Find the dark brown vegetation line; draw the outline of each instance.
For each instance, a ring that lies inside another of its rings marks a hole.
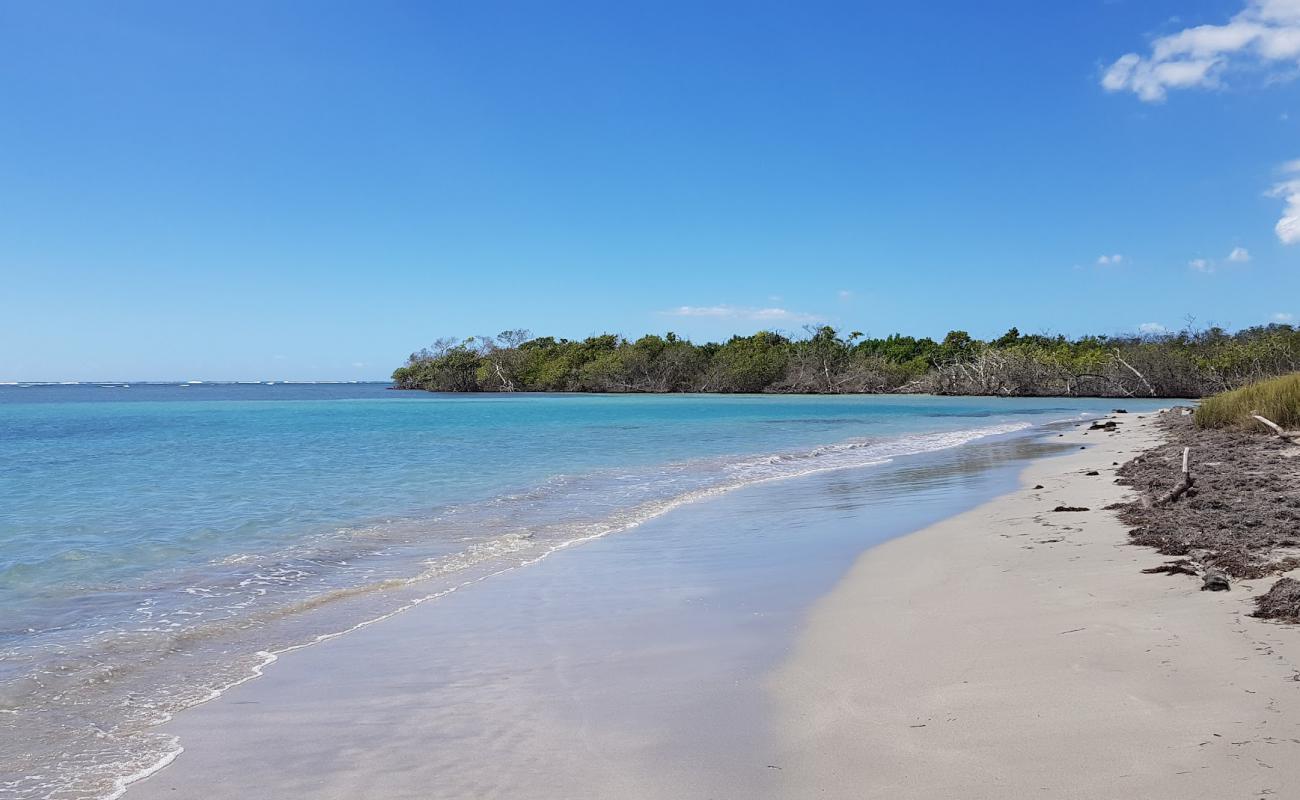
[[[581,340],[534,337],[521,329],[494,336],[443,340],[414,354],[392,375],[397,388],[455,392],[567,391],[625,392],[919,393],[1004,396],[1200,397],[1300,369],[1300,330],[1288,325],[1268,325],[1230,333],[1218,327],[1152,336],[1088,336],[1070,340],[1062,336],[1022,335],[1015,327],[996,339],[983,341],[953,330],[940,341],[901,335],[873,338],[856,331],[845,333],[828,326],[807,328],[800,336],[766,331],[717,343],[697,344],[671,333],[630,340],[610,333]]]
[[[1198,427],[1189,408],[1161,414],[1156,423],[1167,434],[1167,441],[1121,466],[1118,481],[1139,490],[1139,499],[1118,505],[1119,519],[1131,527],[1131,541],[1177,559],[1145,571],[1204,576],[1207,588],[1227,588],[1228,579],[1256,579],[1279,575],[1300,566],[1300,455],[1300,449],[1260,425],[1255,429]],[[1300,582],[1281,577],[1266,594],[1256,599],[1256,616],[1300,623]],[[1180,497],[1162,502],[1175,482],[1181,481],[1184,452],[1190,447],[1191,486]]]

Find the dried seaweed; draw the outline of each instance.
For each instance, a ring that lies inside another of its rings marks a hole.
[[[1142,572],[1148,574],[1168,574],[1197,575],[1199,572],[1193,563],[1186,559],[1179,559],[1163,563],[1155,567],[1143,569]]]
[[[1169,440],[1123,465],[1118,472],[1120,483],[1136,488],[1143,497],[1122,505],[1118,517],[1131,527],[1132,543],[1153,547],[1161,554],[1186,558],[1221,571],[1234,578],[1257,578],[1294,568],[1295,558],[1277,559],[1277,549],[1300,547],[1300,462],[1288,458],[1288,445],[1263,433],[1233,430],[1196,430],[1190,416],[1168,412],[1158,419]],[[1183,447],[1192,447],[1191,470],[1196,477],[1196,491],[1166,505],[1154,505],[1148,500],[1166,493],[1179,477]]]
[[[1300,582],[1292,578],[1281,578],[1263,595],[1255,598],[1257,609],[1253,616],[1268,619],[1275,619],[1290,622],[1300,622]]]

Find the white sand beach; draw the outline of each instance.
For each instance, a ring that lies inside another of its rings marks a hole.
[[[1113,484],[1114,462],[1122,463],[1157,440],[1150,419],[1126,415],[1117,434],[1066,434],[1088,449],[1033,464],[1023,475],[1024,489],[942,523],[869,550],[830,596],[817,604],[793,658],[771,677],[787,748],[781,771],[787,797],[872,798],[1239,798],[1299,796],[1300,779],[1300,630],[1250,618],[1251,598],[1273,581],[1245,581],[1225,593],[1202,592],[1195,577],[1141,574],[1164,559],[1150,550],[1126,545],[1126,529],[1101,507],[1126,497],[1126,490]],[[1088,512],[1050,512],[1057,505],[1087,506]]]

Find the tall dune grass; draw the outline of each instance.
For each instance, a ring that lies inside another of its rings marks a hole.
[[[1254,411],[1287,429],[1300,429],[1300,372],[1255,383],[1236,390],[1225,392],[1205,399],[1196,410],[1195,419],[1198,426],[1205,428],[1234,427],[1263,429],[1262,425],[1249,416]]]

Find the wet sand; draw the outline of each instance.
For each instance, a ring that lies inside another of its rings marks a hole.
[[[1159,433],[1129,414],[1117,435],[1073,431],[1048,444],[983,446],[882,471],[852,471],[759,486],[673,512],[631,533],[575,549],[332,641],[287,655],[264,675],[164,725],[187,749],[173,765],[128,789],[127,798],[925,798],[1285,798],[1300,782],[1300,630],[1248,618],[1251,595],[1268,587],[1245,581],[1228,593],[1201,593],[1195,577],[1141,574],[1165,557],[1126,543],[1126,531],[1103,506],[1128,496],[1113,480],[1117,465],[1159,441]],[[1085,512],[1051,512],[1056,505],[1088,506]],[[1020,469],[1029,457],[1070,450]]]
[[[1121,415],[1120,434],[1067,435],[1088,449],[1034,464],[1023,475],[1025,489],[922,531],[871,549],[812,613],[794,655],[769,680],[780,711],[782,796],[842,798],[1248,798],[1296,796],[1300,783],[1300,629],[1250,618],[1252,596],[1265,590],[1273,579],[1245,580],[1226,593],[1201,592],[1195,576],[1143,575],[1140,570],[1168,560],[1147,548],[1128,545],[1126,530],[1104,506],[1127,498],[1130,491],[1113,483],[1117,465],[1159,442],[1162,434],[1136,415]],[[1087,512],[1051,512],[1058,505],[1089,507]]]
[[[127,790],[126,798],[573,798],[780,797],[779,745],[767,679],[790,652],[809,608],[832,588],[863,551],[882,540],[914,530],[1013,489],[1025,461],[1058,447],[1020,438],[914,458],[883,468],[844,471],[762,485],[682,508],[629,532],[564,551],[530,567],[503,574],[353,633],[282,657],[259,678],[178,716],[160,731],[177,736],[185,751],[172,765]]]

